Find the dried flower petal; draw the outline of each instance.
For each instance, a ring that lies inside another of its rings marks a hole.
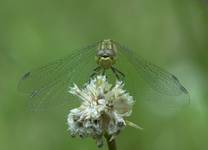
[[[82,138],[91,137],[95,139],[98,147],[103,146],[103,138],[104,134],[108,134],[112,141],[119,134],[121,130],[125,128],[126,124],[124,117],[130,116],[132,109],[133,103],[134,105],[133,97],[128,94],[123,88],[124,85],[123,82],[119,81],[116,82],[115,87],[108,83],[105,76],[98,76],[93,79],[87,84],[86,84],[84,89],[80,89],[75,83],[73,88],[72,86],[69,91],[70,93],[79,97],[82,101],[80,108],[75,108],[71,110],[68,116],[68,124],[70,132],[73,137],[78,136]]]

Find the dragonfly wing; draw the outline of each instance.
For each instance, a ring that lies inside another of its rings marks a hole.
[[[86,59],[94,54],[97,43],[92,45],[76,51],[70,55],[64,58],[58,60],[42,67],[33,70],[27,73],[23,76],[19,82],[18,86],[18,90],[21,92],[26,93],[30,95],[30,104],[35,108],[44,107],[47,105],[56,105],[62,102],[63,102],[65,96],[68,95],[67,90],[68,92],[68,88],[79,67],[87,64],[88,59]]]
[[[184,95],[187,97],[185,101],[183,102],[188,103],[189,103],[189,94],[185,87],[183,86],[177,78],[177,77],[161,68],[155,65],[140,57],[131,50],[126,47],[119,44],[117,44],[121,52],[133,66],[137,72],[148,84],[158,95],[165,95],[171,97]]]

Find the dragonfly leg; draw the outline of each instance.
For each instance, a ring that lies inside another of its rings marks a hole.
[[[111,67],[111,69],[115,75],[118,80],[120,80],[120,78],[117,72],[114,67]]]
[[[102,75],[105,75],[105,71],[107,70],[103,69]]]
[[[100,70],[101,68],[101,66],[99,66],[94,69],[93,70],[93,71],[97,71],[96,72]]]
[[[90,78],[93,78],[97,73],[98,72],[93,72],[90,76]]]
[[[92,78],[96,75],[101,71],[101,66],[96,67],[94,70],[93,68],[93,72],[90,76],[90,78]]]
[[[125,74],[120,71],[116,68],[112,67],[115,71],[124,77],[125,77]]]

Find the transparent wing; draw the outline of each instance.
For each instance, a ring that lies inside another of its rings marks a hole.
[[[82,49],[78,50],[66,57],[58,60],[42,67],[33,70],[27,73],[23,76],[19,82],[18,86],[18,90],[24,93],[26,93],[30,95],[30,105],[31,109],[35,110],[38,109],[45,109],[46,107],[55,106],[63,103],[68,99],[69,95],[68,90],[71,83],[76,81],[72,80],[76,76],[77,80],[83,70],[84,71],[88,64],[89,64],[90,60],[94,60],[95,50],[97,43],[94,44],[86,47]]]
[[[140,77],[146,81],[146,82],[152,90],[147,90],[145,91],[149,97],[144,97],[150,102],[154,102],[154,106],[158,105],[171,108],[171,109],[175,109],[179,105],[183,106],[190,103],[189,93],[176,77],[172,74],[155,65],[140,57],[131,50],[126,47],[121,45],[118,43],[116,43],[119,49],[120,55],[124,55],[121,57],[125,57],[128,61],[133,67],[139,76]],[[153,97],[149,96],[152,95]]]

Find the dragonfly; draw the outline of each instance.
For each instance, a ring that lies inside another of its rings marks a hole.
[[[190,95],[186,89],[180,82],[176,76],[155,65],[139,56],[134,51],[123,45],[118,42],[111,39],[105,39],[100,41],[99,41],[80,49],[76,50],[69,55],[63,58],[57,60],[44,66],[32,70],[24,74],[20,80],[18,84],[18,90],[29,95],[32,106],[32,108],[43,108],[47,107],[51,105],[58,105],[64,101],[68,103],[69,99],[69,92],[68,94],[69,85],[76,81],[80,81],[82,79],[92,78],[97,75],[101,74],[105,75],[107,71],[111,71],[115,76],[116,80],[121,80],[124,78],[129,78],[126,75],[128,71],[122,70],[117,65],[120,59],[124,57],[126,62],[132,66],[136,72],[136,78],[142,78],[153,91],[162,95],[175,96],[186,95]],[[180,101],[186,104],[190,101],[186,99]],[[154,101],[160,101],[159,99]]]

